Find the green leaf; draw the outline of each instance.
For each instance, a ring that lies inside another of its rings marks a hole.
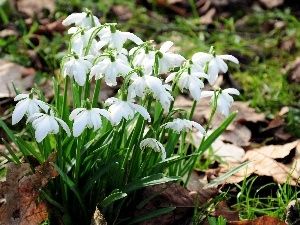
[[[104,199],[101,203],[102,206],[105,207],[109,206],[110,204],[119,199],[123,198],[127,196],[127,194],[122,192],[123,191],[119,191],[119,189],[114,189],[116,190],[113,190],[111,194]]]
[[[90,190],[95,183],[97,181],[106,173],[110,170],[112,166],[117,164],[120,160],[123,157],[117,157],[115,158],[114,158],[107,163],[97,171],[96,171],[92,177],[88,179],[88,181],[85,185],[83,189],[83,196],[85,196]]]
[[[202,142],[199,148],[199,151],[202,152],[209,148],[214,141],[224,132],[229,125],[234,119],[236,116],[238,112],[236,111],[234,112],[226,118],[226,119],[212,134],[207,137],[204,142]]]
[[[177,208],[175,207],[167,207],[169,208],[164,208],[153,211],[150,212],[150,213],[137,217],[129,222],[130,223],[126,223],[129,224],[127,225],[134,224],[150,219],[158,216],[161,215],[165,214],[174,210],[175,209]]]
[[[234,168],[229,171],[221,176],[213,180],[209,183],[204,186],[204,188],[210,187],[213,186],[219,182],[220,182],[231,176],[231,175],[235,173],[239,170],[243,168],[252,162],[250,161],[246,161],[248,162],[245,162]]]
[[[12,157],[14,163],[18,164],[22,164],[21,163],[18,156],[16,154],[6,141],[2,138],[2,141],[6,147],[6,148]]]
[[[142,178],[138,180],[136,180],[128,184],[124,187],[121,190],[126,193],[130,193],[132,191],[139,189],[143,187],[155,185],[165,183],[172,181],[176,181],[182,178],[180,177],[175,177],[177,176],[171,177],[162,177],[165,176],[161,173],[157,173],[159,174],[156,174]]]
[[[84,212],[85,216],[87,216],[86,214],[86,210],[84,202],[82,197],[78,189],[75,185],[73,181],[54,163],[51,163],[58,172],[59,173],[61,177],[67,185],[73,192],[76,196]]]

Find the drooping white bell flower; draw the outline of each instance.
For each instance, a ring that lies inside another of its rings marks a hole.
[[[16,105],[12,115],[12,125],[13,125],[19,122],[24,116],[26,114],[29,116],[35,113],[36,113],[40,112],[40,108],[41,108],[46,112],[48,111],[49,107],[47,104],[40,100],[36,99],[33,98],[33,94],[18,94],[14,99],[14,101],[19,101]]]
[[[155,60],[155,51],[151,50],[149,46],[145,46],[144,48],[139,48],[135,47],[133,48],[129,51],[129,55],[134,56],[132,63],[134,67],[141,67],[143,70],[144,75],[151,75],[151,73],[152,73]]]
[[[175,79],[177,80],[178,87],[180,88],[181,92],[183,92],[183,89],[188,89],[194,100],[199,101],[200,99],[201,93],[201,89],[204,88],[204,84],[202,80],[199,79],[202,78],[208,78],[207,74],[204,73],[202,68],[203,67],[191,65],[193,66],[190,68],[185,69],[184,71],[179,74],[179,76],[178,81],[176,77],[177,73],[175,72],[171,73],[166,79],[166,82],[169,82]]]
[[[88,46],[90,47],[89,48],[89,52],[88,50],[87,55],[91,55],[96,56],[99,54],[99,50],[105,45],[108,43],[101,41],[97,42],[95,38],[91,39],[93,32],[97,32],[95,30],[100,28],[96,27],[93,27],[89,29],[76,28],[74,27],[76,29],[69,28],[69,34],[70,32],[74,33],[71,39],[71,52],[75,52],[76,54],[80,56],[84,56],[86,54],[86,50]],[[91,41],[90,46],[88,45]]]
[[[167,52],[171,47],[173,44],[173,42],[169,41],[167,41],[161,46],[159,51],[157,52],[158,56],[158,60],[159,64],[158,73],[161,74],[167,73],[169,70],[173,68],[181,65],[185,59],[183,56],[171,52]]]
[[[215,100],[215,96],[217,96],[217,109],[216,107],[217,112],[226,117],[229,115],[229,110],[231,106],[234,101],[233,97],[229,95],[232,94],[238,95],[240,94],[238,90],[233,88],[229,88],[227,89],[221,90],[221,89],[216,92],[218,93],[214,93],[214,91],[203,91],[201,94],[201,98],[207,97],[211,96],[210,104],[213,105]]]
[[[171,103],[174,99],[170,93],[169,91],[171,91],[171,86],[167,84],[163,84],[161,80],[159,78],[151,76],[147,76],[146,83],[149,88],[153,94],[153,97],[160,102],[162,106],[165,111],[168,111]]]
[[[78,85],[83,86],[85,85],[87,75],[92,65],[91,61],[94,59],[94,56],[90,55],[84,56],[76,56],[71,55],[63,61],[62,72],[63,77],[69,76],[74,78]]]
[[[104,109],[94,108],[89,109],[85,108],[75,108],[71,113],[69,117],[70,121],[74,120],[73,127],[73,135],[74,137],[78,137],[83,131],[86,127],[90,128],[94,128],[94,131],[99,130],[97,129],[101,128],[102,124],[101,116],[103,116],[110,120],[110,115],[108,111]]]
[[[62,22],[63,25],[66,26],[70,25],[74,23],[77,27],[78,26],[89,28],[101,25],[98,18],[95,16],[90,12],[83,12],[79,13],[73,13],[70,15],[65,19]]]
[[[176,118],[178,119],[174,119],[172,122],[168,122],[162,125],[163,126],[166,128],[169,128],[173,130],[174,132],[179,133],[182,131],[187,131],[185,132],[191,131],[194,126],[199,132],[200,132],[204,135],[206,134],[205,129],[199,124],[193,121],[188,120],[184,119]]]
[[[57,134],[59,131],[59,126],[60,124],[67,134],[69,136],[71,135],[70,130],[68,126],[62,119],[55,117],[53,112],[54,111],[50,110],[50,115],[42,113],[35,113],[29,116],[26,123],[31,122],[32,122],[32,125],[35,130],[35,138],[37,142],[41,142],[48,134]]]
[[[195,53],[192,57],[192,62],[195,64],[199,64],[203,67],[208,63],[207,73],[208,75],[208,80],[210,85],[213,85],[217,79],[218,75],[219,72],[226,73],[228,69],[228,67],[224,60],[228,60],[233,62],[237,64],[239,63],[238,59],[231,55],[215,55],[207,53],[199,52]]]
[[[113,126],[115,126],[119,124],[122,118],[126,120],[132,119],[133,118],[136,111],[140,113],[144,118],[146,120],[150,121],[151,119],[150,115],[144,107],[140,105],[134,103],[130,101],[123,101],[119,99],[112,97],[108,98],[105,102],[105,106],[109,106],[108,110],[110,113],[110,120]]]
[[[89,78],[91,79],[94,75],[96,80],[101,78],[105,76],[105,81],[108,86],[115,86],[117,85],[116,78],[120,76],[124,76],[129,73],[132,69],[126,57],[122,54],[117,54],[116,52],[113,54],[107,55],[107,54],[100,57],[99,59],[100,61],[91,68],[90,74]]]
[[[140,148],[143,149],[145,149],[147,147],[151,148],[155,151],[157,152],[161,152],[162,154],[162,161],[165,161],[166,157],[166,152],[164,147],[160,142],[153,138],[147,138],[143,140],[142,140],[140,144]]]
[[[104,28],[99,32],[98,36],[100,37],[101,41],[104,41],[108,43],[108,47],[117,49],[117,51],[121,51],[121,50],[123,47],[123,45],[128,39],[132,41],[138,45],[142,44],[143,42],[141,39],[134,34],[129,32],[123,32],[116,29],[115,25],[111,25],[109,26]]]

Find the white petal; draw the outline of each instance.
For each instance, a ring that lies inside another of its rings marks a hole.
[[[160,52],[165,53],[167,51],[172,47],[173,43],[172,41],[166,41],[160,48]]]
[[[207,97],[214,96],[214,91],[202,91],[201,96],[201,98]]]
[[[75,109],[71,112],[71,113],[69,117],[69,121],[70,119],[71,121],[75,119],[78,115],[79,114],[83,111],[87,110],[84,108],[77,108]]]
[[[192,57],[192,62],[195,64],[200,63],[203,67],[205,64],[205,63],[210,61],[214,58],[213,55],[207,53],[199,52],[197,53],[195,53]]]
[[[12,117],[12,125],[14,125],[20,121],[24,116],[28,108],[28,100],[26,99],[27,100],[22,100],[19,102],[17,104],[13,112]]]
[[[223,92],[230,94],[232,94],[239,95],[240,93],[237,89],[233,88],[226,88],[228,89],[224,89]]]
[[[14,99],[14,101],[18,101],[22,99],[29,98],[29,94],[18,94]]]
[[[68,126],[62,119],[55,117],[55,120],[59,122],[59,123],[65,131],[69,137],[71,134],[70,130]]]
[[[231,55],[220,55],[217,57],[219,57],[225,60],[228,60],[237,64],[239,64],[239,62],[237,58]]]
[[[144,118],[145,119],[149,121],[150,120],[151,120],[150,114],[149,114],[145,108],[137,104],[131,103],[129,103],[133,108],[141,114]]]
[[[206,133],[204,128],[199,124],[193,121],[190,121],[190,122],[194,127],[198,129],[198,131],[199,131],[203,134],[205,135]]]
[[[79,117],[77,117],[73,124],[73,135],[74,137],[78,137],[83,131],[87,125],[87,121],[88,123],[86,116],[86,112],[85,112]]]
[[[143,42],[139,37],[132,33],[128,32],[122,32],[122,35],[126,37],[128,39],[129,39],[134,42],[138,45],[142,44]]]

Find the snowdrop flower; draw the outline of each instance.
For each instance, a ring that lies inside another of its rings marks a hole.
[[[33,94],[18,94],[14,99],[14,101],[19,101],[16,105],[12,115],[12,125],[14,125],[20,121],[24,116],[27,113],[28,116],[32,115],[32,114],[40,112],[40,108],[41,108],[46,112],[48,111],[49,107],[47,104],[40,100],[36,99],[33,98]]]
[[[162,161],[165,161],[166,157],[166,152],[164,147],[160,142],[153,138],[147,138],[143,140],[142,140],[140,144],[140,148],[143,149],[147,148],[145,147],[149,147],[151,148],[155,151],[158,152],[162,152]]]
[[[87,48],[90,41],[91,41],[90,49],[89,50],[88,55],[92,55],[96,56],[99,54],[99,50],[105,45],[108,43],[101,41],[98,42],[94,39],[90,40],[91,37],[93,32],[97,29],[100,29],[97,27],[92,27],[94,28],[87,29],[77,28],[73,29],[71,28],[69,29],[69,33],[74,33],[74,34],[71,39],[71,52],[75,52],[76,54],[80,56],[84,56],[86,49]]]
[[[119,124],[122,118],[126,119],[127,120],[131,119],[134,117],[135,111],[139,112],[144,118],[144,119],[149,121],[151,120],[150,115],[145,108],[137,104],[135,104],[129,101],[123,101],[113,97],[109,98],[105,101],[105,106],[109,106],[108,110],[110,113],[110,120],[113,126],[115,126]]]
[[[94,131],[98,130],[102,126],[101,115],[105,117],[109,120],[110,120],[110,115],[108,111],[103,109],[95,108],[89,108],[91,109],[83,108],[77,108],[72,111],[69,117],[70,121],[74,120],[73,127],[73,133],[74,137],[78,137],[83,131],[86,127],[90,128],[94,127]]]
[[[177,67],[175,66],[180,66],[185,59],[184,57],[178,54],[171,53],[167,52],[171,47],[173,44],[173,42],[169,41],[168,41],[163,44],[158,52],[157,51],[159,66],[158,73],[161,74],[166,73],[172,68]]]
[[[228,95],[231,94],[239,95],[240,94],[238,90],[233,88],[229,88],[227,89],[221,90],[221,89],[217,92],[219,93],[214,93],[214,91],[203,91],[201,95],[201,98],[207,97],[211,96],[210,104],[213,105],[215,100],[215,94],[217,97],[217,106],[216,110],[222,115],[226,117],[229,115],[229,109],[231,106],[234,100],[232,96]]]
[[[151,50],[150,51],[150,46],[146,46],[143,48],[139,48],[139,49],[136,47],[132,48],[129,52],[129,55],[134,55],[134,57],[132,61],[133,66],[135,67],[139,67],[143,68],[143,73],[146,75],[151,75],[155,61],[155,52]]]
[[[204,135],[206,133],[204,128],[199,124],[193,121],[188,120],[184,119],[176,118],[178,119],[175,119],[171,122],[166,123],[161,126],[164,126],[166,128],[171,128],[174,132],[179,133],[182,131],[186,131],[187,132],[193,129],[191,128],[194,127]]]
[[[29,116],[26,123],[31,122],[32,122],[32,125],[35,130],[35,137],[37,142],[41,142],[48,134],[55,134],[59,132],[59,124],[60,124],[67,134],[69,137],[71,134],[68,125],[62,120],[54,116],[54,114],[52,110],[50,110],[50,115],[42,113],[35,113]]]
[[[62,23],[65,26],[67,26],[74,23],[77,27],[78,26],[89,28],[96,26],[100,26],[101,25],[98,18],[95,16],[93,16],[91,12],[83,12],[81,13],[73,13],[63,20]]]
[[[183,89],[188,89],[194,99],[194,100],[199,101],[200,99],[201,93],[201,89],[204,88],[204,82],[198,78],[208,78],[207,74],[204,73],[202,67],[193,66],[190,68],[186,68],[183,72],[179,74],[179,77],[177,82],[178,86],[181,90],[183,93]],[[179,73],[173,72],[166,78],[166,82],[169,82],[175,79],[176,79],[176,75]]]
[[[141,97],[141,98],[145,96],[145,92],[147,87],[147,75],[143,76],[139,76],[135,73],[133,74],[132,74],[130,78],[133,82],[129,85],[128,90],[128,94],[130,97],[131,100],[137,96]]]
[[[208,63],[207,71],[209,84],[213,85],[217,79],[218,75],[219,72],[226,73],[228,69],[228,67],[224,60],[228,60],[233,62],[237,64],[239,63],[238,59],[231,55],[218,55],[200,52],[196,53],[192,56],[192,62],[195,64],[199,64],[203,67]]]
[[[105,75],[105,82],[106,82],[108,86],[117,86],[116,77],[120,76],[124,76],[132,70],[126,57],[122,54],[118,54],[115,52],[113,53],[107,53],[110,55],[104,54],[99,58],[100,60],[97,64],[92,67],[90,73],[90,80],[94,75],[96,79],[100,79],[101,78]]]
[[[109,26],[104,28],[99,32],[98,36],[100,37],[101,41],[104,41],[110,44],[107,46],[111,48],[115,48],[119,51],[121,51],[123,45],[126,41],[128,39],[132,41],[138,45],[142,44],[143,42],[141,39],[134,34],[129,32],[122,32],[116,29],[115,25],[111,25]]]
[[[67,75],[71,77],[74,77],[75,81],[81,86],[85,86],[84,85],[86,81],[86,77],[88,73],[90,68],[92,67],[92,63],[91,62],[94,58],[95,57],[90,55],[82,57],[72,55],[67,57],[68,61],[63,63],[62,72],[63,77],[66,77]]]
[[[171,103],[174,99],[170,93],[168,92],[171,91],[171,86],[166,84],[163,84],[161,80],[159,78],[151,76],[147,76],[146,83],[149,88],[153,94],[153,97],[160,102],[162,106],[165,111],[168,111]]]

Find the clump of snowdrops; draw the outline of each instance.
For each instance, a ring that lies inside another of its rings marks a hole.
[[[60,175],[49,184],[43,195],[51,204],[58,208],[65,224],[89,224],[96,205],[110,224],[130,223],[130,215],[119,214],[122,210],[132,205],[136,191],[143,187],[168,182],[180,181],[182,176],[191,173],[203,153],[224,130],[233,119],[237,112],[229,115],[229,109],[233,102],[233,98],[230,94],[239,95],[238,89],[230,88],[222,90],[213,86],[220,72],[225,73],[228,69],[225,59],[237,64],[238,60],[233,55],[216,55],[215,49],[211,47],[208,53],[198,52],[189,59],[171,52],[172,42],[167,40],[159,49],[150,41],[143,41],[133,33],[119,31],[115,23],[100,24],[99,20],[89,11],[79,13],[73,13],[63,21],[63,25],[76,25],[67,30],[71,36],[68,52],[61,62],[60,74],[54,80],[54,99],[48,104],[41,92],[36,86],[27,94],[18,93],[14,99],[17,103],[12,115],[12,125],[16,124],[26,117],[26,129],[31,138],[22,138],[22,134],[13,134],[1,120],[2,125],[16,144],[23,156],[32,155],[42,164],[52,152],[56,152],[57,160],[53,165]],[[210,104],[212,108],[211,119],[216,112],[224,116],[224,123],[209,136],[206,136],[210,121],[205,128],[192,120],[196,104],[206,97],[210,97]],[[189,92],[194,100],[193,105],[189,111],[174,107],[174,100],[182,92]],[[108,98],[103,102],[99,101],[102,81],[112,87],[118,85],[119,89],[116,96]],[[196,130],[203,135],[201,145],[196,148],[186,143],[186,135]],[[212,87],[212,91],[202,91],[206,80]],[[15,155],[8,159],[20,164],[19,158]],[[136,45],[130,49],[124,48],[128,43]],[[163,79],[162,74],[168,74],[167,79]]]

